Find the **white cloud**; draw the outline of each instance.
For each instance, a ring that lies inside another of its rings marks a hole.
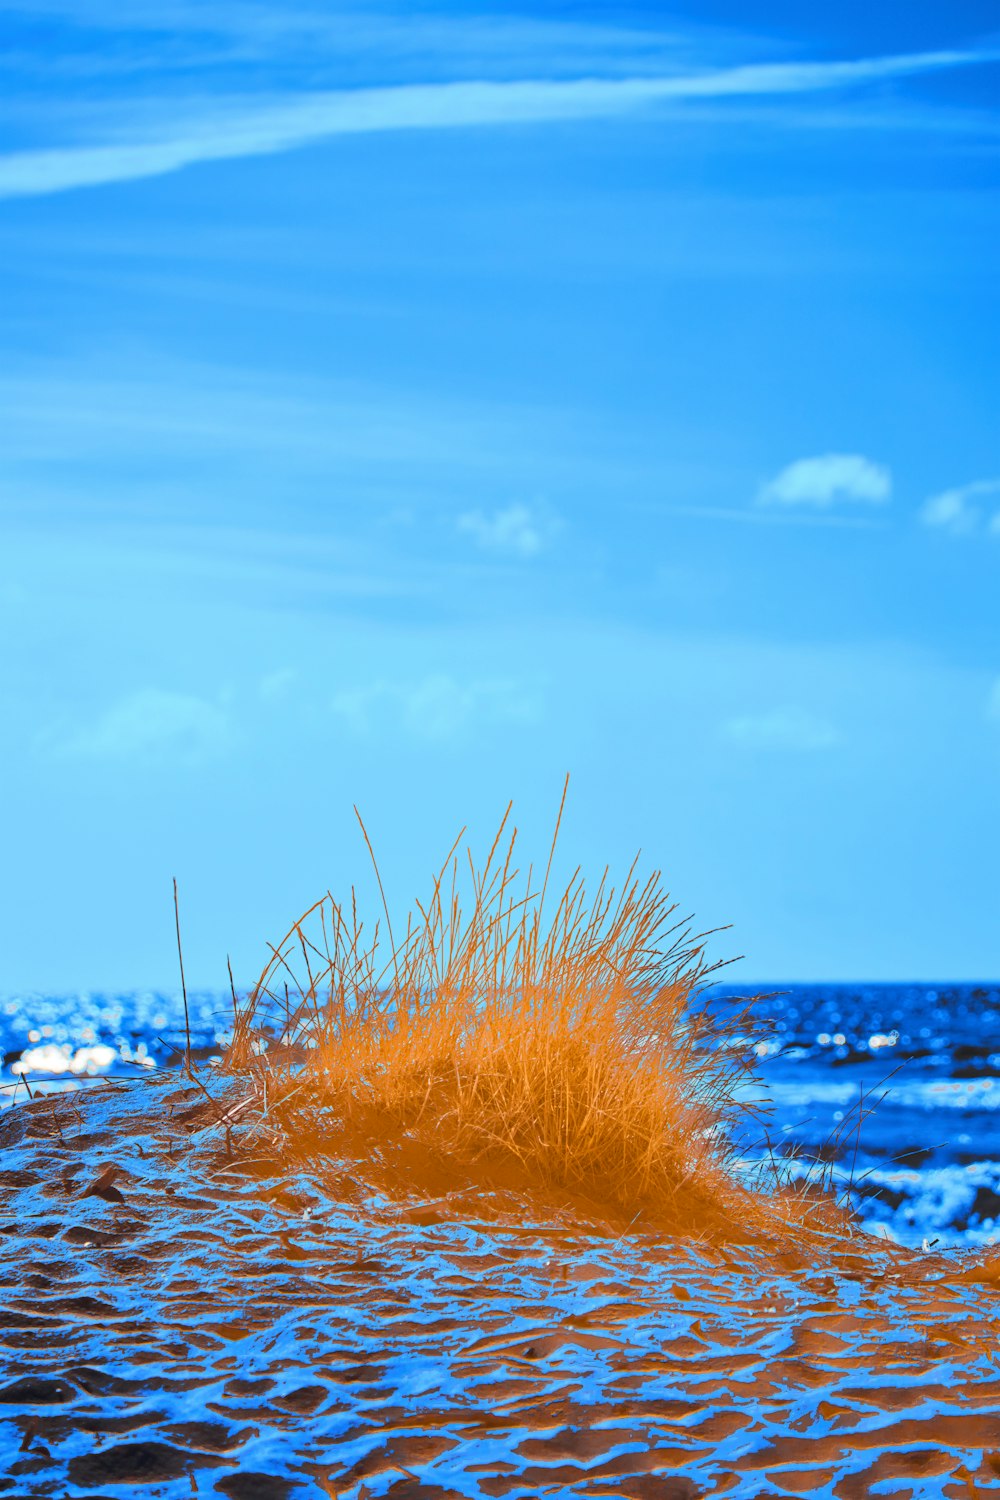
[[[473,679],[462,683],[448,673],[431,673],[411,683],[391,682],[383,679],[364,687],[339,691],[332,700],[333,710],[356,736],[370,736],[386,725],[401,730],[412,739],[427,743],[443,743],[464,738],[477,727],[533,723],[540,717],[541,707],[538,691],[512,679]]]
[[[802,459],[789,465],[774,478],[763,486],[758,496],[759,503],[792,506],[828,507],[844,502],[850,503],[881,504],[890,499],[892,483],[889,469],[860,455],[831,453]]]
[[[498,552],[515,553],[524,557],[534,556],[546,546],[559,526],[552,517],[544,517],[523,504],[517,503],[488,515],[478,510],[465,513],[459,516],[456,523],[459,531],[473,536],[481,547]]]
[[[176,101],[161,130],[143,141],[117,139],[101,145],[70,145],[8,153],[0,158],[0,197],[35,195],[164,175],[197,163],[278,153],[341,136],[373,132],[483,127],[611,117],[664,103],[745,97],[802,95],[845,88],[887,79],[994,62],[991,52],[953,51],[877,57],[844,62],[801,62],[758,64],[669,76],[559,80],[467,81],[319,92],[247,107],[243,100],[222,100],[212,114],[179,120]]]
[[[751,750],[814,751],[826,749],[839,742],[840,736],[834,727],[824,720],[796,707],[780,707],[770,711],[733,718],[723,726],[724,737]]]
[[[141,690],[112,706],[92,726],[81,731],[63,744],[63,754],[117,760],[169,758],[188,764],[213,756],[226,749],[230,741],[230,726],[227,714],[217,705],[196,696],[150,688]]]
[[[944,530],[954,535],[969,535],[978,531],[984,521],[983,509],[976,500],[1000,495],[1000,478],[976,481],[937,493],[926,500],[919,512],[920,520],[927,526]],[[998,509],[987,524],[991,533],[1000,535],[1000,509]]]

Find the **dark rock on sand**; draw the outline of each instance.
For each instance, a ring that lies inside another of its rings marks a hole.
[[[71,1457],[67,1465],[70,1481],[84,1487],[107,1483],[127,1483],[160,1482],[182,1477],[194,1468],[214,1461],[203,1454],[195,1454],[158,1442],[140,1442],[119,1445],[90,1454]]]
[[[25,1406],[30,1405],[47,1405],[65,1402],[73,1399],[75,1392],[68,1382],[57,1379],[48,1379],[40,1377],[26,1376],[0,1389],[0,1403]]]
[[[216,1482],[215,1489],[229,1500],[287,1500],[298,1487],[287,1480],[262,1473],[244,1473],[222,1477]]]

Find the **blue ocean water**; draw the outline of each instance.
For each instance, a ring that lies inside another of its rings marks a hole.
[[[911,1245],[960,1246],[1000,1240],[1000,984],[968,984],[773,985],[757,1009],[771,1023],[756,1045],[762,1113],[739,1143],[750,1178],[774,1169],[792,1179],[823,1178],[838,1195],[847,1194],[869,1231]],[[125,1076],[179,1064],[185,1039],[180,995],[145,992],[128,994],[9,995],[0,1000],[0,1104],[10,1108],[31,1093],[84,1086],[102,1075]],[[202,992],[188,995],[193,1055],[205,1063],[225,1046],[232,1021],[232,1001],[225,995]],[[720,986],[714,993],[722,1001],[749,994],[746,990]]]
[[[770,1113],[743,1143],[751,1163],[773,1163],[791,1179],[824,1180],[839,1196],[847,1194],[869,1231],[908,1245],[960,1246],[1000,1240],[1000,986],[993,984],[880,984],[773,986],[759,1005],[759,1015],[771,1018],[772,1030],[756,1045]],[[720,996],[747,993],[720,989]]]

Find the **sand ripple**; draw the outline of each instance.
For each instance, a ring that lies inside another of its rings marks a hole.
[[[622,1496],[677,1500],[700,1495],[967,1496],[1000,1490],[1000,1395],[996,1289],[944,1257],[926,1256],[916,1276],[894,1251],[867,1250],[839,1269],[707,1256],[644,1238],[607,1236],[540,1222],[473,1222],[449,1203],[389,1205],[346,1173],[331,1187],[309,1173],[281,1177],[228,1170],[198,1093],[172,1081],[36,1101],[0,1121],[4,1205],[0,1227],[0,1494],[22,1497],[207,1496],[262,1500],[290,1497]],[[101,1191],[86,1194],[109,1164],[121,1169]]]

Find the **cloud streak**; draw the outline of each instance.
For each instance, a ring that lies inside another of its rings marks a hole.
[[[614,79],[468,81],[322,92],[251,107],[233,103],[209,117],[193,118],[154,138],[21,151],[0,156],[0,197],[36,196],[166,175],[196,164],[282,153],[339,137],[392,131],[447,130],[549,123],[620,116],[661,104],[760,96],[790,96],[833,91],[871,83],[994,62],[1000,54],[974,51],[941,51],[843,61],[757,64],[676,76]]]
[[[461,741],[475,730],[528,726],[537,722],[543,709],[537,688],[511,679],[479,679],[460,681],[448,673],[434,672],[412,682],[391,682],[381,678],[372,684],[335,693],[332,703],[333,711],[351,733],[362,738],[373,735],[380,728],[401,729],[411,740],[432,745]]]
[[[737,717],[727,721],[723,727],[724,738],[751,751],[811,752],[829,749],[840,741],[840,734],[829,722],[795,706],[784,706],[770,711]]]
[[[734,522],[751,525],[846,528],[856,530],[882,529],[887,522],[865,515],[833,513],[825,511],[760,506],[742,508],[723,506],[689,504],[663,506],[661,513],[711,521]]]

